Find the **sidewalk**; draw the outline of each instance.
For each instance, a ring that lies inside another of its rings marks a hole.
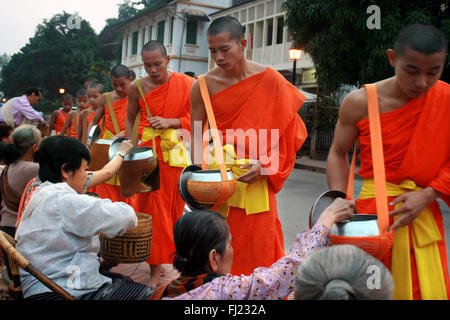
[[[312,159],[308,156],[304,155],[297,157],[296,162],[294,166],[295,169],[298,169],[307,170],[319,173],[326,174],[326,160],[318,160]],[[359,167],[360,166],[356,165],[355,170],[355,179],[361,179],[358,175]]]

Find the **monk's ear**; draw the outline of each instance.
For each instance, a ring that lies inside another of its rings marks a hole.
[[[217,259],[219,255],[215,248],[209,252],[208,259],[209,269],[214,273],[216,273],[218,271],[219,267],[218,263],[218,259]]]
[[[392,67],[395,67],[396,54],[394,50],[392,49],[388,49],[386,53],[387,53],[387,56],[390,63]]]
[[[168,54],[166,58],[167,60],[167,64],[169,64],[171,58]]]
[[[242,39],[240,43],[242,47],[243,50],[245,50],[247,46],[247,39],[243,38]]]

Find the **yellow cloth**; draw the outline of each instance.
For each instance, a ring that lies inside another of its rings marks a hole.
[[[416,262],[421,294],[423,300],[446,300],[447,298],[441,261],[437,242],[442,240],[442,238],[430,208],[427,206],[423,210],[411,224],[403,227],[394,232],[394,239],[392,251],[392,274],[395,282],[394,299],[399,300],[413,300],[413,295],[411,271],[409,237],[409,229],[411,226],[412,241]],[[408,179],[403,181],[398,185],[387,182],[387,196],[392,197],[397,197],[407,192],[423,190],[414,183],[414,181]],[[365,179],[359,198],[362,199],[373,198],[375,195],[375,187],[373,179]],[[401,203],[395,206],[400,207]]]
[[[238,181],[237,182],[236,192],[216,210],[223,216],[228,218],[230,207],[235,207],[245,209],[247,215],[255,214],[268,211],[270,211],[267,178],[264,176],[260,176],[256,181],[250,184]],[[228,171],[231,170],[236,178],[249,171],[249,168],[245,169],[239,168],[247,163],[251,160],[245,159],[238,159],[233,146],[231,145],[226,145],[223,147],[224,155],[224,160]],[[213,149],[211,153],[211,159],[209,168],[215,170],[219,169],[219,165],[215,157],[215,149]]]
[[[187,149],[183,141],[179,136],[177,130],[172,128],[168,129],[153,129],[146,126],[143,130],[141,141],[144,142],[148,141],[153,138],[152,132],[154,132],[155,137],[160,137],[161,141],[160,145],[163,156],[163,161],[173,167],[181,167],[183,168],[188,166],[191,164],[187,150]]]
[[[111,179],[105,182],[107,184],[111,185],[120,186],[119,178],[117,174],[115,174]],[[105,132],[102,139],[107,140],[109,140],[116,135],[113,133],[106,129],[105,128]]]

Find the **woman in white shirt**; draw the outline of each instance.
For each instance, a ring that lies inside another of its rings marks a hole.
[[[16,232],[16,249],[40,271],[78,299],[87,300],[148,300],[153,293],[153,288],[137,283],[126,277],[115,274],[101,274],[99,270],[100,263],[97,255],[100,249],[99,232],[110,238],[120,235],[137,226],[137,217],[132,207],[122,202],[112,202],[108,199],[101,199],[83,194],[86,187],[88,176],[87,167],[90,157],[88,149],[78,140],[63,136],[52,136],[43,141],[37,154],[39,162],[39,177],[40,183],[33,193],[22,214],[21,220]],[[54,299],[58,297],[28,273],[21,271],[21,280],[24,297],[32,299]],[[118,153],[115,157],[124,157]]]

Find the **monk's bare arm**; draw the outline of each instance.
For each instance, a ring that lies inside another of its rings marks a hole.
[[[340,107],[338,120],[335,128],[334,137],[327,160],[327,169],[326,167],[328,185],[330,190],[338,190],[345,193],[347,190],[347,186],[349,174],[349,164],[348,153],[358,136],[358,131],[356,127],[356,123],[364,118],[365,116],[366,101],[362,90],[358,90],[351,93],[345,98]]]
[[[100,96],[97,102],[97,108],[95,112],[95,114],[91,122],[88,126],[87,134],[88,132],[88,135],[90,131],[93,126],[98,125],[98,124],[104,115],[105,109],[106,99],[104,94]]]
[[[71,125],[72,120],[74,116],[76,113],[76,111],[70,111],[66,118],[63,126],[61,130],[61,135],[70,135],[70,131],[69,128]]]
[[[137,114],[139,111],[139,103],[140,97],[135,83],[134,82],[129,86],[128,93],[127,118],[126,117],[125,127],[125,135],[127,139],[131,139],[134,126],[136,119]]]
[[[58,110],[55,110],[52,114],[49,127],[48,134],[50,136],[55,127],[56,120],[59,115],[59,114]]]
[[[206,119],[206,113],[203,100],[200,92],[200,88],[197,79],[193,85],[191,89],[190,97],[191,103],[191,143],[190,148],[192,164],[201,165],[202,143],[202,136],[197,136],[197,130],[195,130],[196,126],[200,126],[202,129]]]

